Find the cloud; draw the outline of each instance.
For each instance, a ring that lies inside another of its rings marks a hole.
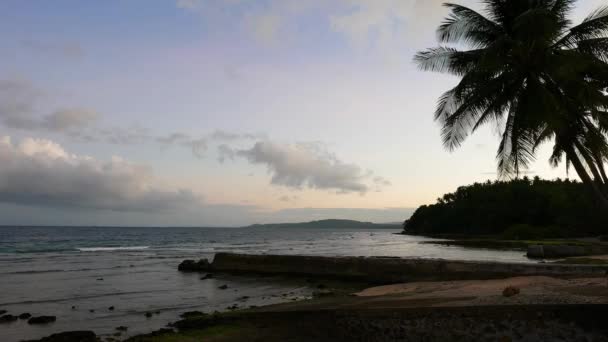
[[[271,175],[271,184],[300,189],[305,187],[313,189],[335,190],[341,193],[350,193],[354,192],[365,193],[370,189],[367,180],[369,173],[363,172],[361,168],[355,164],[343,162],[320,143],[280,144],[267,140],[257,142],[252,148],[233,151],[227,150],[223,156],[238,156],[246,159],[253,164],[265,165]]]
[[[39,100],[44,94],[41,90],[37,89],[31,82],[24,80],[16,79],[0,80],[0,122],[7,127],[33,131],[40,130],[54,132],[66,132],[76,130],[80,130],[90,125],[98,119],[99,115],[94,111],[84,108],[68,108],[58,109],[48,114],[41,115],[36,115],[36,110]]]
[[[29,138],[23,139],[19,144],[13,144],[10,137],[4,136],[0,140],[0,202],[14,204],[93,209],[100,210],[145,212],[168,211],[178,208],[189,207],[200,205],[201,199],[191,191],[182,189],[174,190],[161,186],[148,168],[116,157],[108,161],[102,161],[89,157],[70,154],[59,145],[49,140]]]
[[[305,25],[310,25],[311,15],[321,16],[315,24],[327,25],[328,29],[342,36],[356,48],[397,57],[399,49],[406,48],[411,40],[418,39],[422,30],[431,34],[439,23],[446,10],[440,5],[446,0],[337,0],[333,1],[315,0],[270,0],[262,2],[254,2],[243,0],[217,0],[213,1],[191,0],[177,0],[176,7],[200,14],[207,25],[219,32],[224,32],[228,27],[232,29],[236,28],[263,43],[274,42],[280,38],[290,41],[305,33],[299,28]],[[472,4],[473,0],[464,0],[465,5]]]

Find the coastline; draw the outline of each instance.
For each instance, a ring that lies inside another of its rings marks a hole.
[[[267,341],[298,341],[363,340],[388,341],[399,334],[413,338],[425,336],[432,341],[465,339],[469,337],[496,339],[507,337],[515,341],[522,337],[532,338],[556,333],[574,338],[585,336],[601,341],[607,330],[597,319],[608,313],[608,288],[605,277],[607,268],[603,266],[538,264],[524,266],[511,264],[484,262],[458,262],[441,260],[427,260],[422,263],[426,282],[414,281],[410,276],[405,283],[391,276],[384,278],[387,285],[379,286],[364,282],[353,283],[372,279],[361,276],[362,265],[372,266],[374,278],[381,273],[394,273],[396,267],[409,266],[403,270],[411,272],[412,261],[419,265],[420,260],[393,258],[318,257],[302,256],[260,256],[219,253],[212,263],[192,263],[201,268],[184,271],[202,275],[210,271],[214,275],[235,274],[253,279],[278,275],[316,289],[311,297],[294,300],[287,303],[244,308],[240,307],[222,312],[190,312],[183,319],[155,332],[128,337],[124,334],[103,337],[103,341],[156,342],[209,340],[214,341],[241,341],[245,337]],[[509,286],[517,288],[517,294],[507,296],[502,292]],[[483,269],[487,267],[502,270],[491,277]],[[540,270],[551,270],[550,276],[532,275]],[[43,339],[37,341],[52,342],[61,340]],[[437,330],[437,325],[451,328]],[[569,324],[562,322],[567,316]],[[475,270],[480,276],[474,279]],[[459,280],[444,280],[452,277]]]

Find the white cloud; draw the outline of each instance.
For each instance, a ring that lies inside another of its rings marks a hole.
[[[314,189],[335,190],[341,193],[349,193],[353,192],[366,193],[370,187],[368,180],[372,174],[363,171],[358,165],[341,161],[336,155],[328,151],[326,147],[320,143],[281,144],[267,140],[256,142],[252,148],[234,151],[223,147],[223,159],[232,158],[238,156],[246,158],[250,163],[255,164],[265,165],[271,175],[271,183],[277,185],[298,189],[306,187]]]
[[[102,161],[89,157],[70,154],[59,145],[49,140],[29,138],[23,139],[19,144],[13,144],[9,136],[0,138],[0,202],[24,205],[34,205],[120,211],[162,211],[200,205],[201,199],[189,190],[168,189],[160,185],[149,169],[114,156],[110,161]]]

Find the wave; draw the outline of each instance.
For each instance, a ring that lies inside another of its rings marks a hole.
[[[126,247],[78,247],[76,248],[78,251],[85,252],[116,251],[120,251],[123,250],[127,251],[136,250],[144,250],[150,248],[150,246],[128,246]]]

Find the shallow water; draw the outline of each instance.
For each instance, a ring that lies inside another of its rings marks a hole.
[[[70,330],[93,330],[99,334],[110,334],[115,332],[114,328],[121,325],[129,327],[129,335],[156,330],[177,319],[179,314],[187,310],[221,311],[236,303],[241,307],[273,303],[310,296],[312,290],[297,284],[269,279],[257,279],[229,276],[200,281],[201,274],[177,273],[177,265],[184,259],[212,258],[215,252],[326,255],[388,256],[512,262],[531,262],[521,252],[476,250],[419,243],[430,239],[393,234],[399,230],[386,230],[268,229],[174,228],[0,227],[0,308],[16,315],[26,311],[36,315],[57,315],[57,322],[44,326],[30,326],[23,322],[0,324],[0,341],[14,341],[41,337],[56,332]],[[144,312],[158,312],[150,318],[145,318]],[[230,286],[226,291],[217,288],[224,284]]]

